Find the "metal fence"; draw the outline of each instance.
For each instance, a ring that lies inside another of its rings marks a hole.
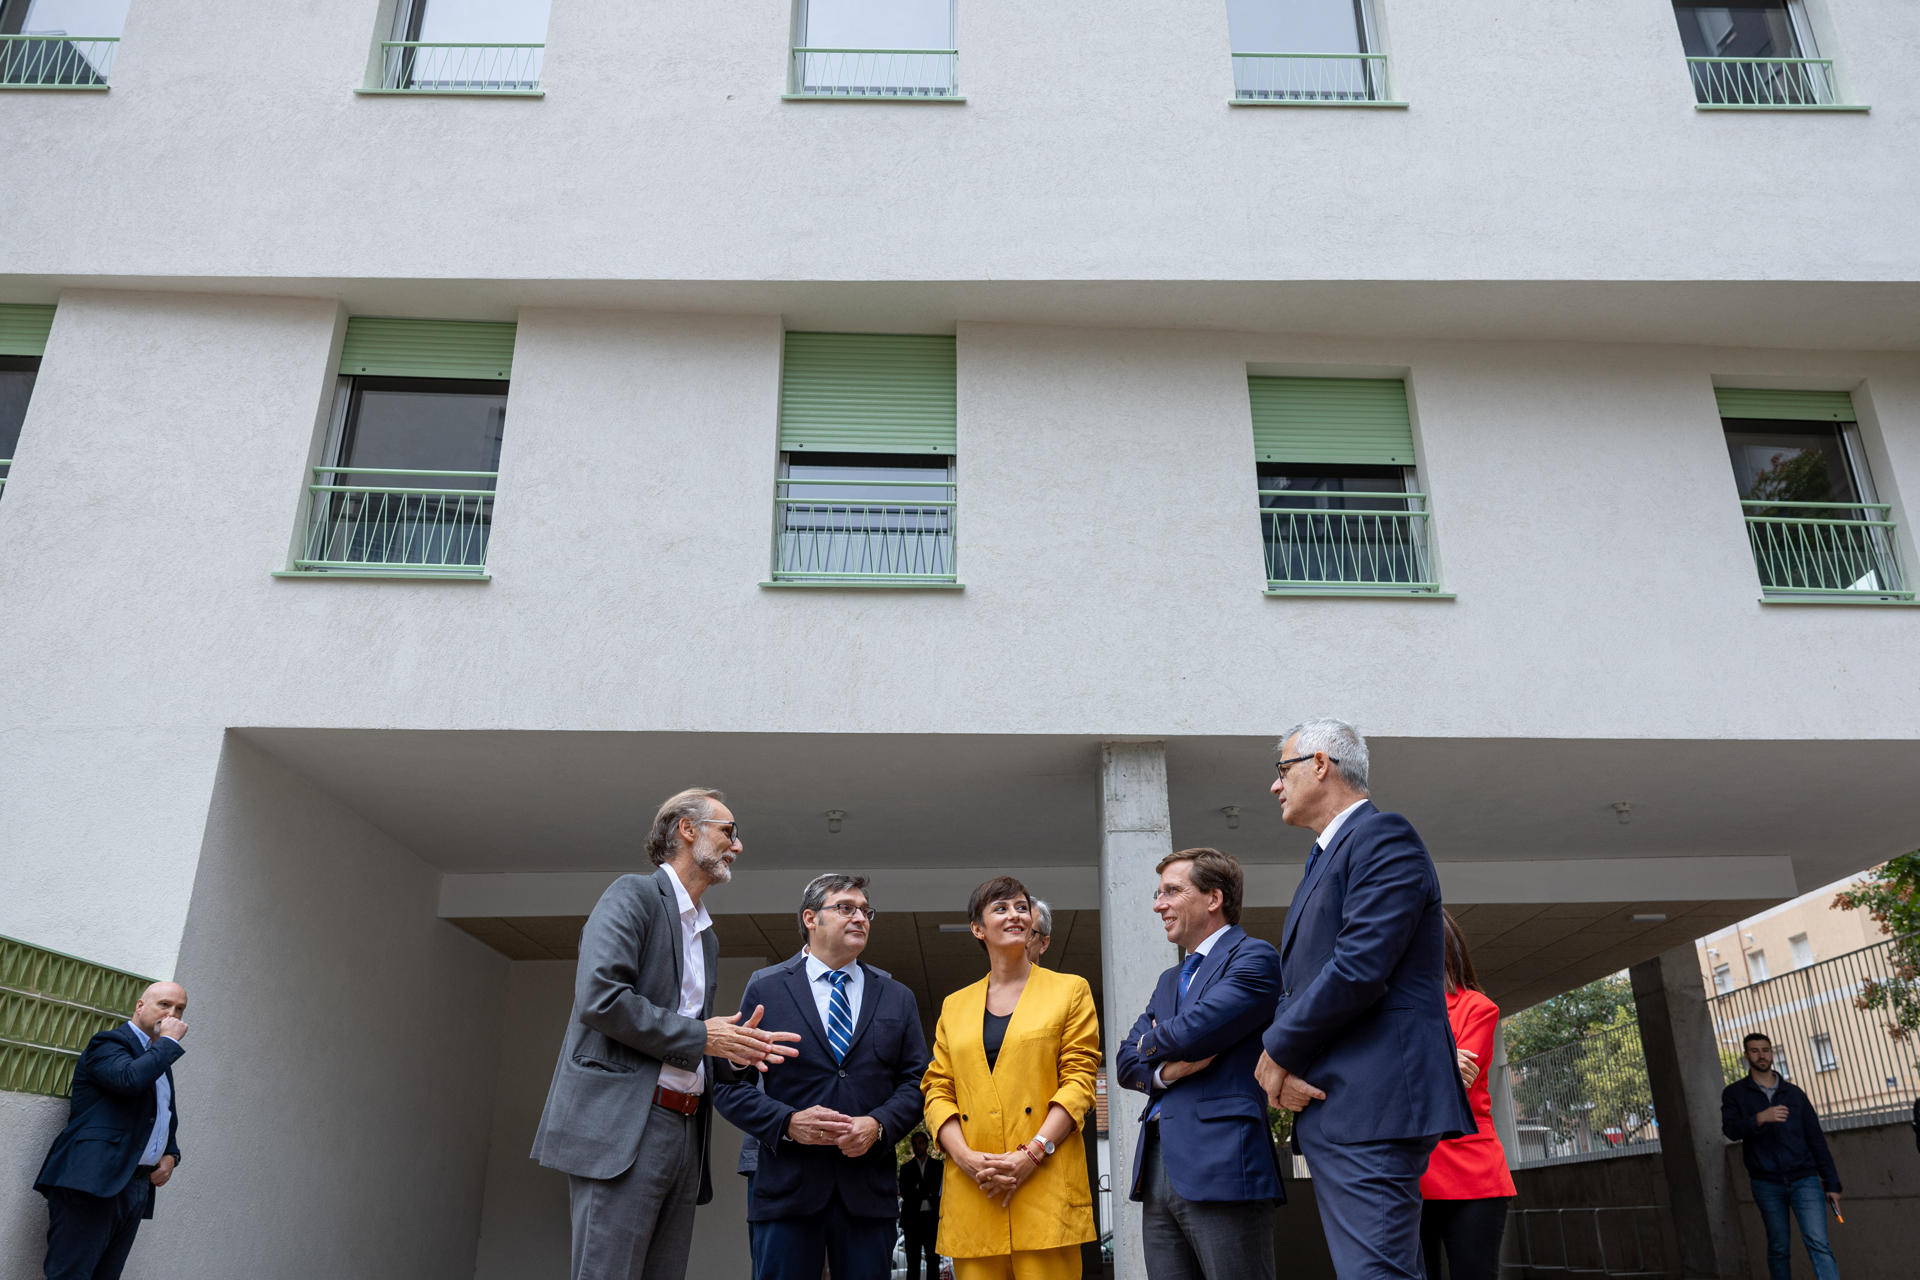
[[[774,580],[941,584],[954,582],[955,488],[953,481],[859,480],[781,478],[776,495]]]
[[[394,570],[462,576],[482,576],[490,530],[496,472],[463,471],[429,472],[416,469],[316,467],[303,553],[292,562],[298,572],[362,573]],[[419,477],[435,477],[433,484],[403,483]]]
[[[1377,491],[1258,490],[1269,590],[1319,589],[1430,592],[1438,590],[1429,548],[1426,493]]]
[[[0,34],[0,88],[19,89],[105,90],[119,42],[119,37],[90,37],[61,34]]]
[[[381,90],[389,92],[531,94],[539,91],[544,44],[489,44],[401,41],[382,42]]]
[[[1342,53],[1233,52],[1232,56],[1235,86],[1234,101],[1299,105],[1349,105],[1391,101],[1387,85],[1387,60],[1384,54]]]
[[[1858,1127],[1908,1117],[1920,1083],[1920,934],[1871,946],[1713,997],[1708,1004],[1729,1082],[1744,1074],[1743,1040],[1750,1033],[1766,1034],[1774,1044],[1776,1069],[1805,1091],[1827,1129]]]
[[[1832,59],[1691,57],[1687,61],[1699,106],[1762,108],[1802,108],[1834,105],[1838,102]]]
[[[1627,1022],[1564,1046],[1507,1064],[1518,1148],[1508,1154],[1514,1167],[1583,1160],[1658,1149],[1659,1141],[1646,1064],[1637,1023]]]
[[[865,49],[817,47],[793,47],[791,56],[790,96],[840,98],[958,98],[957,49]]]
[[[1898,556],[1890,503],[1783,502],[1744,500],[1743,513],[1762,586],[1767,595],[1866,596],[1911,599]]]

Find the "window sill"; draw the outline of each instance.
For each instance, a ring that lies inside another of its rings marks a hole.
[[[1883,594],[1863,594],[1857,595],[1794,596],[1782,595],[1764,595],[1759,598],[1759,603],[1772,606],[1830,606],[1911,607],[1920,606],[1920,600],[1915,599],[1913,593]]]
[[[0,91],[53,92],[107,92],[111,86],[105,84],[17,84],[0,82]]]
[[[353,91],[358,96],[433,97],[438,96],[497,98],[544,98],[544,89],[516,90],[496,89],[404,89],[358,88]]]
[[[773,579],[761,581],[758,586],[769,589],[862,589],[959,591],[964,589],[964,584],[950,579],[879,578],[867,579],[819,579]]]
[[[964,95],[858,94],[797,93],[782,93],[782,101],[807,102],[906,102],[930,104],[964,104],[967,100]]]
[[[279,579],[336,580],[399,580],[465,582],[490,582],[491,576],[483,570],[466,572],[371,568],[367,569],[301,569],[274,571],[271,576]]]
[[[1411,105],[1406,100],[1374,100],[1246,99],[1237,97],[1228,99],[1230,107],[1296,107],[1319,108],[1373,108],[1406,109]]]
[[[1457,598],[1456,593],[1417,589],[1340,589],[1317,587],[1278,587],[1269,585],[1262,593],[1269,598],[1320,598],[1409,600],[1424,599],[1450,601]]]
[[[1870,112],[1870,106],[1862,104],[1806,104],[1802,105],[1734,104],[1713,104],[1695,103],[1695,110],[1703,112],[1732,112],[1843,113],[1863,114]]]

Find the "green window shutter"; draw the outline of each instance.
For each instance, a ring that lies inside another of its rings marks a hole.
[[[944,336],[804,333],[786,334],[780,405],[780,447],[782,451],[947,454],[956,453],[957,430],[955,338]]]
[[[1257,459],[1264,462],[1335,463],[1413,466],[1415,459],[1404,382],[1394,379],[1303,378],[1250,376],[1248,382]]]
[[[1850,393],[1821,391],[1715,388],[1720,416],[1724,418],[1789,420],[1835,422],[1855,422],[1857,418]]]
[[[54,306],[32,305],[0,304],[0,355],[37,357],[43,355],[55,310]]]
[[[509,378],[516,330],[514,323],[445,321],[365,317],[351,317],[348,323],[339,369],[341,374],[404,377],[505,380]]]

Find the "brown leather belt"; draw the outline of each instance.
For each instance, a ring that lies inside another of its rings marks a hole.
[[[691,1116],[697,1113],[702,1101],[702,1095],[681,1092],[657,1086],[654,1092],[653,1101],[655,1105],[685,1116]]]

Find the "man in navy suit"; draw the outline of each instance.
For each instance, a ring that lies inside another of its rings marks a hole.
[[[167,1183],[181,1156],[177,1141],[178,1117],[171,1067],[184,1053],[186,993],[177,983],[153,983],[139,998],[129,1023],[94,1034],[74,1069],[69,1122],[56,1137],[34,1185],[47,1198],[49,1211],[48,1247],[43,1271],[47,1280],[118,1280],[142,1220],[152,1217],[157,1189]]]
[[[1182,963],[1163,972],[1148,1006],[1117,1051],[1117,1078],[1122,1086],[1150,1094],[1134,1165],[1131,1197],[1144,1203],[1142,1236],[1147,1271],[1152,1280],[1274,1279],[1273,1207],[1285,1198],[1269,1130],[1266,1099],[1252,1074],[1280,987],[1280,961],[1272,944],[1250,937],[1238,927],[1244,878],[1238,860],[1212,848],[1176,851],[1157,864],[1160,881],[1153,904],[1169,940],[1184,952]]]
[[[1287,915],[1281,950],[1282,994],[1255,1074],[1272,1103],[1297,1113],[1294,1135],[1309,1165],[1325,1234],[1339,1280],[1421,1280],[1419,1180],[1437,1141],[1477,1130],[1460,1078],[1445,1006],[1442,905],[1435,867],[1414,828],[1401,815],[1379,812],[1367,798],[1368,754],[1364,739],[1345,722],[1322,719],[1296,726],[1283,737],[1274,792],[1287,823],[1316,831],[1317,841]]]
[[[798,1054],[782,1072],[765,1076],[763,1090],[747,1082],[720,1085],[713,1098],[718,1111],[758,1146],[749,1217],[756,1240],[755,1280],[819,1280],[824,1263],[835,1280],[888,1280],[898,1210],[892,1147],[921,1117],[920,1079],[929,1059],[917,1005],[910,990],[879,969],[860,961],[873,921],[864,877],[830,874],[815,878],[803,893],[798,917],[807,946],[800,956],[754,973],[743,994],[744,1007],[764,1006],[763,1030],[799,1033]]]

